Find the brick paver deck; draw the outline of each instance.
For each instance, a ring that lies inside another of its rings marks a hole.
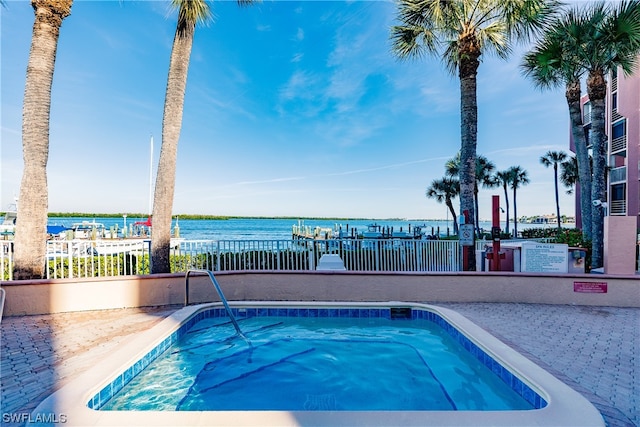
[[[602,414],[609,427],[627,427],[640,426],[640,308],[593,307],[560,305],[467,303],[461,304],[437,304],[456,311],[468,318],[585,396]]]
[[[640,309],[626,308],[484,303],[444,304],[439,305],[456,310],[523,354],[581,393],[600,410],[609,426],[614,427],[640,426]],[[150,328],[180,307],[149,308],[67,313],[51,315],[11,317],[2,319],[1,328],[0,404],[2,415],[1,426],[19,426],[24,424],[19,417],[26,417],[44,398],[64,385],[128,340],[133,339],[137,332]]]

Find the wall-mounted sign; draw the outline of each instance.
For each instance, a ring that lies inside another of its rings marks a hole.
[[[463,224],[459,226],[459,241],[462,246],[473,246],[474,242],[474,224]]]
[[[564,273],[568,273],[568,245],[564,244],[555,244],[533,243],[527,242],[522,244],[521,261],[521,272],[537,272]]]
[[[607,282],[574,282],[574,292],[583,293],[607,293]]]

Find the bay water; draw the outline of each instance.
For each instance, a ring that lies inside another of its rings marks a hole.
[[[429,235],[434,234],[442,236],[453,233],[453,224],[451,220],[428,220],[366,219],[349,220],[337,219],[309,219],[299,220],[287,218],[241,218],[219,219],[174,219],[171,226],[172,232],[178,224],[180,237],[189,240],[291,240],[294,226],[303,226],[313,228],[318,227],[325,229],[341,229],[345,232],[355,228],[357,233],[366,232],[369,225],[376,224],[382,227],[393,227],[394,231],[407,231],[421,225],[423,233]],[[126,227],[137,221],[144,222],[147,218],[115,218],[97,217],[93,218],[67,217],[51,217],[48,221],[48,225],[59,225],[69,227],[74,223],[85,221],[101,223],[108,229],[117,225],[120,231],[126,223]],[[519,224],[519,230],[530,228],[555,227],[555,224]],[[491,228],[491,221],[480,221],[480,227],[488,232]]]

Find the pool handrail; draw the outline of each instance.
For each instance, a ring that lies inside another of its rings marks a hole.
[[[5,289],[1,288],[0,289],[0,323],[2,319],[4,306],[6,297],[6,293]]]
[[[243,339],[248,342],[250,341],[246,337],[241,330],[218,282],[211,270],[201,269],[190,269],[186,272],[185,281],[185,306],[189,305],[189,277],[190,273],[194,272],[199,273],[206,273],[209,277],[223,304],[228,315],[231,320],[234,327],[238,335]]]

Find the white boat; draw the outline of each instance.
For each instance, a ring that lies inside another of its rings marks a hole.
[[[73,223],[70,228],[73,234],[70,237],[73,239],[90,239],[92,240],[103,239],[107,237],[107,233],[108,231],[104,224],[94,221],[90,222],[91,221],[84,221],[77,223]],[[111,238],[109,231],[109,238]]]
[[[12,239],[15,232],[15,227],[17,216],[17,205],[18,201],[16,198],[14,203],[9,205],[9,207],[5,214],[3,221],[0,225],[0,238],[6,240]]]

